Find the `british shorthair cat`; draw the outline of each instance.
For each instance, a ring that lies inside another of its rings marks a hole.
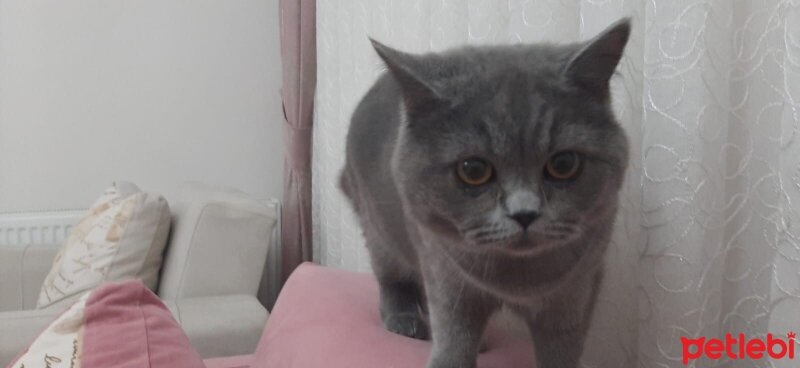
[[[411,55],[373,41],[374,48],[388,68],[356,107],[347,138],[346,161],[340,184],[359,217],[380,289],[380,311],[384,327],[401,335],[434,340],[428,368],[474,368],[483,331],[490,316],[503,306],[526,320],[533,340],[539,368],[577,368],[603,273],[603,256],[609,242],[628,159],[628,145],[625,133],[615,119],[610,106],[609,81],[623,53],[630,31],[630,21],[624,18],[588,42],[562,45],[546,44],[458,48],[447,52]]]

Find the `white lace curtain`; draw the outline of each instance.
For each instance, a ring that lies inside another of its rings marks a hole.
[[[608,261],[608,272],[583,361],[586,367],[682,367],[680,336],[723,337],[727,333],[761,336],[800,330],[800,142],[797,135],[800,118],[800,0],[589,0],[577,1],[541,0],[318,0],[318,82],[315,111],[313,166],[313,236],[316,260],[328,265],[363,271],[369,268],[359,226],[335,184],[343,161],[345,136],[353,107],[383,68],[367,41],[367,35],[396,48],[414,52],[435,51],[458,45],[549,41],[566,42],[587,39],[622,16],[633,16],[633,34],[613,84],[614,106],[632,142],[632,161]],[[700,360],[695,367],[796,367],[796,361]]]

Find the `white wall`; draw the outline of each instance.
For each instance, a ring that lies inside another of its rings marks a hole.
[[[116,179],[132,181],[147,189],[171,195],[182,182],[192,180],[237,187],[261,198],[280,196],[282,157],[282,117],[279,94],[280,78],[278,0],[152,0],[120,1],[0,0],[0,212],[87,207],[106,185]]]

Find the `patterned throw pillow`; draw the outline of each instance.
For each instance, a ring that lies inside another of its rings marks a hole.
[[[189,340],[165,305],[138,280],[119,283],[107,283],[84,295],[63,314],[52,323],[8,368],[36,368],[40,367],[61,368],[205,368],[200,356],[191,346]]]
[[[147,287],[155,289],[170,226],[170,212],[166,201],[160,196],[140,191],[133,183],[119,182],[106,189],[102,196],[92,205],[87,216],[75,227],[55,258],[53,265],[42,287],[37,304],[37,308],[69,304],[79,295],[107,281],[118,281],[128,279],[142,279]]]

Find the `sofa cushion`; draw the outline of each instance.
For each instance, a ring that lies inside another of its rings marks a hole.
[[[262,304],[252,295],[240,295],[233,295],[190,298],[181,298],[173,301],[163,300],[190,339],[191,344],[203,358],[219,357],[244,354],[251,354],[255,350],[268,317],[268,313]]]
[[[50,271],[56,255],[59,251],[61,244],[50,243],[48,244],[29,244],[14,246],[0,246],[0,296],[0,312],[9,311],[30,310],[36,308],[37,301],[45,278]]]
[[[293,273],[283,288],[265,328],[264,332],[252,360],[252,368],[314,368],[318,367],[335,368],[369,368],[378,367],[411,368],[424,367],[430,353],[431,343],[395,334],[383,329],[379,315],[377,283],[372,275],[356,273],[304,264]],[[521,367],[530,368],[535,366],[533,362],[533,348],[530,342],[490,328],[487,332],[486,351],[478,358],[478,368],[499,367],[510,368]]]
[[[158,286],[158,277],[170,224],[170,212],[166,201],[160,196],[140,191],[133,183],[118,182],[106,189],[102,196],[92,205],[87,215],[72,231],[56,257],[39,294],[37,308],[71,304],[78,295],[87,291],[106,281],[117,281],[134,278],[141,279],[151,290]]]
[[[55,368],[169,368],[173,367],[192,368],[204,368],[201,358],[192,348],[187,338],[167,308],[140,280],[117,283],[108,283],[85,295],[49,326],[19,359],[10,365],[10,368],[37,367],[45,365]]]
[[[66,367],[73,368],[81,368],[81,347],[83,343],[83,321],[86,302],[90,295],[86,293],[81,297],[69,308],[52,322],[38,336],[25,351],[10,364],[8,368],[17,368],[46,366],[56,368]]]
[[[5,312],[0,312],[0,367],[4,367],[7,365],[23,351],[64,311],[57,311],[49,309],[34,309],[30,310]]]
[[[160,280],[159,295],[166,300],[201,297],[217,295],[244,294],[255,295],[258,291],[277,219],[274,210],[249,195],[236,190],[210,186],[198,183],[190,183],[181,187],[180,193],[170,199],[174,214],[169,244]],[[210,268],[218,272],[209,272]]]

